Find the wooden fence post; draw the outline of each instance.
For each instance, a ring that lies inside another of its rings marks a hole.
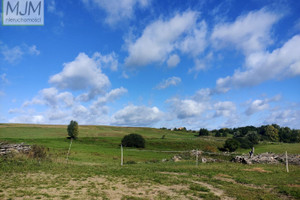
[[[196,151],[196,166],[198,166],[198,148]]]
[[[289,172],[288,165],[288,159],[287,150],[286,152],[286,157],[285,155],[286,159],[286,168],[287,172]]]
[[[123,147],[121,143],[121,166],[123,166]]]

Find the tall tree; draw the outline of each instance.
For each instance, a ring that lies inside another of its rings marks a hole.
[[[69,125],[68,126],[67,130],[68,134],[71,139],[77,139],[78,137],[79,131],[78,127],[78,123],[75,121],[71,120]]]
[[[269,140],[274,141],[278,141],[279,139],[278,131],[274,126],[270,125],[268,125],[265,129],[265,134],[268,138]]]
[[[208,136],[209,135],[209,131],[207,129],[203,128],[202,127],[199,131],[199,136]]]

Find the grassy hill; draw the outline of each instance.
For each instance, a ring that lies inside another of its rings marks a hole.
[[[70,142],[67,138],[67,126],[59,125],[0,124],[0,142],[35,144],[49,148],[49,159],[41,162],[20,156],[9,158],[0,158],[0,199],[99,199],[300,199],[300,166],[290,166],[290,172],[286,174],[284,165],[254,165],[250,166],[228,162],[214,163],[200,163],[197,167],[193,157],[181,162],[162,162],[161,159],[169,159],[179,153],[175,151],[186,151],[194,149],[205,150],[215,150],[225,142],[226,138],[204,137],[195,137],[194,133],[147,128],[100,126],[79,126],[79,139],[73,142],[68,164],[66,160],[66,156]],[[146,139],[146,148],[142,150],[131,148],[124,148],[124,166],[120,167],[120,149],[119,145],[123,137],[131,133],[141,134]],[[288,153],[300,154],[300,144],[262,143],[256,146],[256,152],[267,152],[284,153],[287,149]],[[239,149],[237,153],[247,153],[248,150]]]

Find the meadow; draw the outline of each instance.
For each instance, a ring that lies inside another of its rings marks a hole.
[[[55,125],[5,124],[0,124],[0,142],[34,144],[41,145],[49,149],[47,159],[41,160],[31,159],[26,156],[20,155],[4,158],[0,158],[0,199],[300,199],[300,166],[289,165],[289,173],[286,173],[284,164],[272,165],[263,164],[247,165],[229,162],[232,155],[221,155],[216,148],[222,146],[226,138],[204,137],[194,137],[195,133],[147,128],[100,126],[79,126],[79,138],[73,141],[68,162],[66,158],[70,142],[67,138],[67,126]],[[170,158],[180,153],[177,151],[187,151],[197,149],[205,151],[216,151],[215,154],[203,154],[204,157],[212,157],[225,160],[222,162],[195,164],[195,157],[189,157],[179,162],[173,162]],[[124,148],[124,165],[120,166],[120,145],[122,137],[131,133],[141,134],[146,140],[146,149]],[[300,154],[300,144],[270,143],[261,143],[255,147],[257,153],[267,152],[282,153],[286,151],[292,154]],[[247,153],[248,150],[239,149],[235,154]],[[167,162],[162,162],[163,158]]]

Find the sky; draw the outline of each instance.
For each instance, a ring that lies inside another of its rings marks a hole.
[[[65,0],[44,0],[44,26],[0,26],[0,123],[68,124],[71,120],[75,120],[80,124],[153,127],[184,127],[195,130],[202,128],[213,129],[238,127],[250,125],[257,126],[275,123],[282,126],[300,129],[300,0],[250,0],[246,1],[234,0],[210,0],[204,1],[192,0]]]

